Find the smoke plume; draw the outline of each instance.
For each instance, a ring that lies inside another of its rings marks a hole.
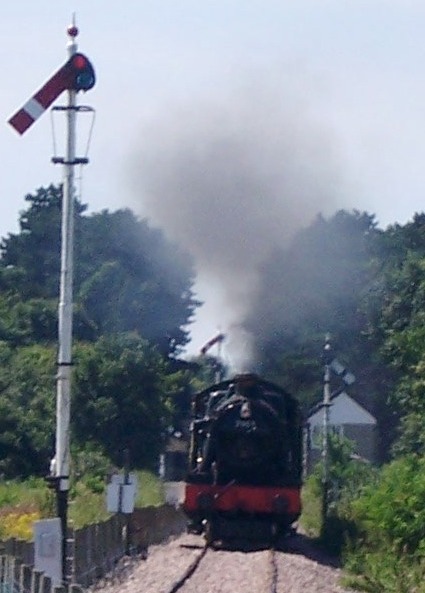
[[[133,177],[140,202],[140,213],[162,227],[169,237],[176,241],[193,255],[197,267],[199,296],[205,303],[205,310],[210,318],[216,316],[213,323],[229,336],[225,346],[235,365],[241,370],[250,355],[250,338],[241,331],[240,324],[247,312],[258,287],[260,265],[276,247],[285,247],[298,229],[310,223],[317,213],[334,210],[339,179],[332,135],[318,123],[309,89],[286,80],[284,85],[264,76],[229,90],[215,91],[214,97],[193,99],[190,103],[165,107],[141,129],[141,141],[133,168]]]

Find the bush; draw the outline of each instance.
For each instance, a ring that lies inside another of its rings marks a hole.
[[[39,512],[24,512],[17,510],[17,512],[13,512],[0,515],[0,539],[4,541],[12,537],[23,540],[31,540],[33,535],[33,523],[41,518]]]
[[[345,586],[367,593],[425,593],[425,583],[424,579],[425,569],[425,562],[416,558],[398,554],[388,544],[383,544],[379,550],[375,551],[368,550],[367,546],[359,547],[353,547],[347,551],[344,566],[351,574],[343,579]]]
[[[357,531],[355,523],[347,517],[340,516],[334,512],[331,512],[328,516],[321,530],[320,539],[327,552],[328,552],[334,556],[340,556],[348,544],[356,537]]]
[[[311,537],[318,537],[321,530],[322,496],[322,489],[320,479],[316,471],[306,479],[302,491],[302,514],[300,520],[301,525],[307,534]]]
[[[410,456],[405,458],[394,461],[383,469],[378,484],[368,488],[359,499],[353,502],[352,507],[353,517],[368,545],[379,549],[384,541],[396,554],[422,554],[425,558],[425,459],[414,456]]]
[[[393,593],[425,593],[425,585],[423,576],[425,572],[425,459],[413,455],[394,461],[383,468],[377,483],[365,489],[361,496],[351,504],[351,519],[355,522],[357,531],[351,545],[346,549],[345,567],[358,576],[351,578],[350,583],[354,583],[365,591]]]
[[[301,523],[308,534],[319,538],[320,544],[331,554],[340,555],[347,542],[357,534],[357,527],[351,516],[351,503],[358,498],[367,486],[376,482],[377,470],[368,463],[353,456],[353,447],[351,442],[336,435],[330,435],[329,442],[329,477],[330,491],[328,495],[328,514],[323,525],[323,486],[322,482],[323,474],[323,463],[317,464],[312,475],[308,477],[303,489],[303,511]]]

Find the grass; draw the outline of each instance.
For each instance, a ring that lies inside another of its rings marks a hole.
[[[349,550],[347,556],[345,565],[350,574],[345,575],[342,582],[343,586],[366,593],[425,593],[425,559],[421,557],[395,553],[393,549],[383,543],[381,549],[374,551],[363,548]]]
[[[150,472],[144,471],[136,472],[138,483],[138,490],[136,500],[136,507],[157,506],[164,504],[165,500],[164,490],[162,481],[155,475]]]
[[[30,540],[32,536],[33,521],[55,516],[55,493],[50,489],[42,478],[31,478],[24,481],[6,481],[0,482],[0,541],[13,537],[20,539]],[[69,522],[77,529],[106,519],[111,515],[106,510],[106,483],[93,480],[89,477],[72,485],[69,500]],[[136,471],[138,486],[136,501],[136,507],[157,506],[164,503],[164,495],[162,482],[153,473],[146,471]]]
[[[302,490],[302,514],[300,518],[300,524],[307,535],[314,538],[318,538],[321,532],[322,505],[320,487],[318,482],[315,476],[310,476],[305,483]]]

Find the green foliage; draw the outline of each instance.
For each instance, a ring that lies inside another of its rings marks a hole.
[[[419,575],[424,573],[425,427],[425,214],[417,214],[410,223],[378,230],[373,215],[342,211],[327,219],[320,217],[296,235],[287,250],[276,252],[263,264],[255,302],[245,326],[255,335],[256,361],[263,375],[282,384],[299,398],[306,412],[323,387],[321,355],[325,333],[330,332],[338,358],[357,375],[357,394],[366,393],[379,422],[382,459],[387,455],[398,424],[398,438],[392,452],[401,458],[384,469],[378,480],[371,467],[354,458],[347,442],[330,442],[332,497],[329,520],[322,534],[339,549],[349,535],[353,540],[346,560],[353,569],[362,572],[361,586],[368,591],[422,592],[424,588]],[[166,426],[182,424],[191,393],[211,381],[211,367],[199,360],[185,369],[176,358],[188,340],[187,328],[199,303],[194,299],[192,261],[145,221],[139,221],[129,209],[86,216],[84,206],[76,201],[74,310],[75,362],[72,385],[73,481],[71,513],[78,525],[95,520],[103,514],[105,477],[112,465],[122,466],[122,450],[130,447],[132,467],[154,469]],[[2,240],[0,268],[0,472],[4,477],[44,475],[54,448],[55,392],[55,361],[59,275],[61,188],[51,186],[26,197],[28,208],[20,217],[20,232]],[[317,518],[321,503],[321,477],[319,473],[306,481],[303,520],[309,531],[318,533]],[[140,494],[147,505],[162,500],[161,483],[144,475]],[[0,483],[0,503],[15,506],[15,487],[9,483],[5,494]],[[52,501],[47,496],[37,503],[46,510]]]
[[[19,222],[21,231],[19,234],[9,234],[7,238],[3,239],[1,246],[2,254],[2,264],[7,268],[11,266],[18,269],[21,274],[21,281],[15,289],[23,300],[30,298],[51,298],[57,295],[60,264],[60,260],[57,255],[60,251],[60,225],[62,196],[62,189],[52,185],[45,189],[39,188],[35,195],[28,195],[24,198],[29,204],[29,208],[21,213]]]
[[[80,345],[76,348],[75,359],[76,364],[73,403],[73,434],[77,441],[91,443],[101,448],[112,462],[117,465],[121,463],[124,448],[129,450],[131,463],[136,467],[155,467],[163,441],[163,432],[170,420],[171,406],[167,394],[166,365],[158,352],[136,335],[123,334],[100,338],[95,344]]]
[[[3,344],[0,350],[2,368],[0,381],[4,385],[0,397],[0,472],[6,477],[38,475],[46,473],[51,453],[54,430],[55,404],[53,395],[55,371],[55,349],[39,345],[27,346],[15,350]]]
[[[104,481],[102,492],[94,491],[89,485],[90,480],[88,476],[85,481],[74,484],[72,490],[72,496],[69,503],[69,519],[74,528],[78,529],[84,526],[106,520],[110,515],[106,509],[105,495],[104,491],[105,485]]]
[[[77,446],[73,443],[71,458],[71,484],[74,485],[78,484],[83,485],[85,489],[95,494],[100,494],[104,492],[106,476],[110,475],[112,466],[111,462],[108,458],[102,451],[101,447],[95,447],[93,443],[86,443]]]
[[[310,535],[319,538],[322,546],[330,553],[334,555],[340,555],[346,543],[352,539],[357,532],[357,528],[353,520],[351,510],[353,502],[359,498],[364,490],[376,482],[378,473],[376,468],[353,456],[353,446],[350,441],[337,435],[330,435],[329,442],[329,471],[328,475],[330,487],[328,495],[328,515],[323,523],[323,467],[322,462],[316,465],[313,472],[308,478],[303,489],[303,508],[302,523]]]
[[[378,484],[368,488],[359,499],[352,503],[353,516],[363,533],[363,537],[367,540],[369,546],[376,549],[384,542],[397,554],[419,554],[425,557],[425,458],[410,456],[396,460],[382,470]]]
[[[107,519],[110,515],[106,510],[106,496],[107,474],[104,475],[100,481],[98,469],[96,467],[95,473],[82,476],[82,479],[73,485],[69,516],[75,528],[79,528],[91,524]],[[135,471],[138,486],[135,507],[158,506],[165,503],[162,481],[154,474],[146,470],[142,471]],[[123,470],[118,469],[116,473],[122,473]]]
[[[85,206],[75,200],[74,333],[76,339],[72,388],[73,399],[71,425],[76,446],[87,451],[86,445],[99,449],[116,464],[124,448],[130,447],[135,465],[154,467],[162,441],[163,429],[180,405],[168,395],[174,392],[182,393],[184,383],[164,360],[177,355],[188,339],[187,327],[198,304],[192,294],[193,272],[191,259],[166,240],[162,232],[151,228],[146,221],[140,221],[129,209],[85,216]],[[25,197],[28,207],[20,216],[20,232],[4,238],[1,243],[0,278],[0,473],[8,477],[46,474],[54,450],[55,420],[55,359],[57,338],[62,188],[51,185]],[[99,478],[91,477],[91,490],[100,490]]]
[[[365,591],[398,593],[402,592],[425,591],[423,579],[425,564],[425,512],[424,508],[425,494],[425,458],[411,455],[394,461],[382,469],[377,480],[363,489],[359,496],[351,501],[349,515],[356,528],[351,541],[345,552],[345,565],[353,574],[347,582]]]
[[[111,213],[105,210],[98,214],[83,216],[85,207],[75,200],[75,254],[74,277],[75,313],[74,333],[78,340],[96,340],[100,335],[135,331],[157,347],[163,355],[176,355],[188,341],[187,327],[199,302],[194,299],[192,288],[194,274],[191,259],[174,245],[167,241],[161,231],[150,228],[146,221],[139,221],[129,209]],[[0,338],[16,345],[45,341],[54,342],[57,332],[57,300],[59,289],[62,187],[50,186],[26,197],[29,207],[20,217],[21,233],[11,234],[1,242],[0,281]]]
[[[330,467],[329,474],[330,482],[332,486],[331,499],[339,515],[346,514],[352,502],[358,498],[366,487],[373,487],[378,477],[378,469],[366,461],[357,457],[353,454],[354,448],[353,443],[349,440],[338,435],[330,435],[329,442]]]
[[[300,522],[304,530],[310,537],[317,538],[319,537],[321,531],[322,501],[322,487],[319,474],[315,472],[307,478],[303,486],[302,493],[302,514],[300,520]]]
[[[305,411],[314,403],[321,389],[322,371],[320,359],[326,334],[330,332],[333,343],[338,352],[338,359],[349,364],[349,369],[359,377],[363,372],[368,376],[367,391],[371,397],[382,397],[382,365],[372,357],[367,334],[367,316],[363,301],[368,298],[380,264],[375,263],[377,247],[382,233],[376,229],[374,217],[366,213],[340,211],[328,219],[319,216],[310,226],[297,233],[288,247],[284,250],[277,251],[262,265],[255,301],[245,325],[255,336],[256,355],[261,369],[261,373],[283,385],[299,398]],[[380,375],[375,387],[373,380],[378,365],[380,369]]]
[[[140,507],[153,506],[158,506],[165,503],[165,496],[163,487],[163,483],[154,473],[144,470],[136,472],[138,484],[138,488],[136,500],[136,506]]]
[[[258,347],[264,348],[269,337],[274,337],[274,344],[280,352],[292,351],[294,345],[302,344],[310,336],[323,335],[328,332],[338,336],[343,344],[342,329],[348,327],[352,330],[359,327],[357,308],[359,297],[368,283],[370,272],[369,268],[370,248],[375,232],[375,223],[372,216],[365,213],[340,211],[328,220],[320,216],[308,227],[297,234],[287,250],[275,253],[263,266],[260,280],[265,294],[260,290],[249,324],[259,337]],[[280,337],[286,338],[279,344]]]
[[[416,559],[405,554],[401,555],[395,552],[393,548],[384,543],[378,551],[369,551],[366,547],[349,549],[346,555],[345,568],[350,572],[343,580],[343,584],[351,589],[358,590],[364,593],[425,593],[425,583],[424,579],[425,569],[425,561]]]
[[[337,434],[330,433],[329,436],[328,446],[329,462],[328,477],[331,488],[330,497],[330,503],[340,510],[358,498],[366,487],[373,486],[376,482],[378,478],[379,472],[377,468],[354,454],[354,443],[348,439]],[[323,477],[323,465],[320,461],[315,467],[311,478],[315,493],[321,486],[321,481]]]
[[[104,334],[136,331],[144,338],[157,346],[160,352],[167,355],[176,353],[188,342],[187,333],[185,329],[199,303],[195,300],[191,289],[193,282],[192,261],[176,246],[166,241],[162,232],[150,228],[146,221],[139,221],[130,210],[122,210],[112,213],[106,211],[82,218],[77,243],[79,265],[76,270],[76,293],[97,337]]]
[[[30,540],[32,536],[32,522],[40,518],[47,518],[55,516],[55,496],[53,491],[48,488],[44,479],[32,477],[22,481],[12,480],[0,481],[0,538],[16,537]],[[107,519],[110,515],[106,510],[106,496],[107,472],[101,476],[101,467],[105,468],[108,464],[103,455],[92,448],[87,452],[79,451],[73,458],[73,465],[81,470],[85,469],[79,480],[75,481],[76,470],[73,472],[69,503],[69,521],[76,529]],[[138,481],[138,492],[136,500],[136,507],[157,506],[164,503],[163,485],[157,476],[147,471],[139,471],[135,473]],[[101,460],[101,466],[97,465],[96,460]],[[95,488],[91,487],[96,484]]]

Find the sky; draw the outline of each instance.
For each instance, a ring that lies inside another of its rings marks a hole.
[[[94,107],[96,115],[88,156],[91,163],[77,172],[79,197],[94,212],[128,207],[193,253],[198,271],[197,293],[205,303],[193,327],[191,349],[195,351],[218,330],[224,331],[246,311],[246,293],[255,281],[255,270],[276,244],[281,245],[319,212],[330,215],[340,208],[365,210],[375,215],[380,227],[409,221],[414,213],[425,210],[425,4],[419,0],[152,0],[109,3],[104,0],[46,1],[18,1],[2,5],[2,89],[0,107],[4,123],[0,139],[1,172],[0,179],[0,238],[18,230],[19,212],[26,208],[24,197],[39,188],[62,180],[61,168],[50,163],[53,152],[51,114],[45,113],[21,138],[6,122],[66,60],[66,30],[74,12],[79,29],[78,48],[90,58],[97,72],[97,85],[86,94],[79,93],[79,103]],[[82,156],[85,152],[88,115],[83,115],[77,127]],[[64,134],[55,114],[58,149]],[[56,104],[65,104],[65,95]]]

